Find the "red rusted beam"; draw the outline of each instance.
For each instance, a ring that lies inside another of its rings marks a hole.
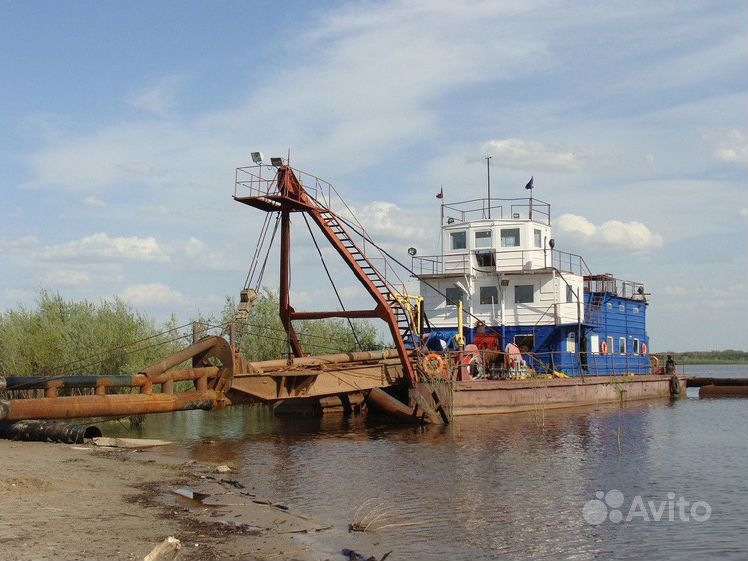
[[[280,262],[280,285],[279,289],[280,307],[280,316],[285,330],[287,334],[291,350],[294,356],[299,357],[303,356],[303,351],[292,324],[291,314],[294,312],[290,305],[290,214],[288,210],[284,209],[281,213],[281,239]]]
[[[150,378],[153,378],[169,369],[186,361],[201,353],[207,352],[219,343],[215,340],[221,338],[216,336],[211,336],[197,342],[151,366],[146,368],[140,372]]]
[[[49,419],[108,416],[120,416],[167,412],[195,409],[209,410],[223,405],[223,396],[221,392],[208,390],[173,394],[128,394],[37,398],[0,401],[0,420]]]

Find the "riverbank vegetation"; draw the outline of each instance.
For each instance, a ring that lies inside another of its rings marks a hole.
[[[83,374],[103,375],[132,374],[186,346],[192,339],[192,321],[178,326],[175,317],[159,327],[154,320],[117,298],[96,303],[86,301],[68,301],[58,294],[41,291],[34,307],[22,306],[0,313],[0,376]],[[249,360],[268,360],[287,356],[288,346],[278,314],[278,296],[273,291],[262,292],[250,314],[235,322],[235,335],[242,353]],[[382,348],[376,328],[370,322],[358,320],[354,322],[356,338],[346,320],[331,319],[301,322],[296,326],[301,343],[307,353],[320,354]],[[223,310],[216,314],[194,318],[201,334],[229,334],[228,324],[237,318],[238,306],[232,298],[227,297]]]
[[[678,352],[669,351],[664,353],[658,353],[658,355],[665,357],[672,355],[674,360],[677,364],[692,365],[721,364],[744,364],[748,363],[748,352],[736,350],[723,350],[721,351],[700,351]]]

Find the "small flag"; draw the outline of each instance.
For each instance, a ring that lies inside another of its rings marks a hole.
[[[533,184],[534,176],[533,176],[526,185],[525,188],[530,190],[533,189],[534,185]]]
[[[443,199],[444,195],[443,192],[443,188],[441,188],[439,193],[437,195],[436,193],[436,198],[439,199]]]

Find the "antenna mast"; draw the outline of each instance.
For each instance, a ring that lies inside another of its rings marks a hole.
[[[487,168],[487,183],[488,205],[488,218],[491,219],[491,194],[490,171],[490,161],[493,157],[490,155],[485,156]]]

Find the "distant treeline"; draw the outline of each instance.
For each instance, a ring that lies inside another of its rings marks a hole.
[[[656,353],[664,357],[671,354],[676,363],[681,364],[739,364],[748,363],[748,352],[736,350],[725,350],[721,351],[704,351],[674,352]]]
[[[133,374],[188,345],[192,338],[192,321],[198,322],[202,334],[228,334],[227,324],[237,318],[238,307],[232,298],[227,297],[223,310],[210,316],[199,316],[179,326],[175,318],[158,327],[152,319],[118,299],[94,303],[87,301],[67,301],[58,294],[41,291],[34,307],[22,306],[0,313],[0,376],[84,374],[104,375]],[[242,353],[248,360],[257,361],[281,358],[287,355],[288,346],[284,330],[278,315],[278,298],[275,292],[265,291],[259,298],[247,317],[235,322],[235,332]],[[306,354],[321,354],[382,348],[375,326],[364,320],[354,320],[355,337],[347,320],[329,319],[295,323],[298,337]]]

